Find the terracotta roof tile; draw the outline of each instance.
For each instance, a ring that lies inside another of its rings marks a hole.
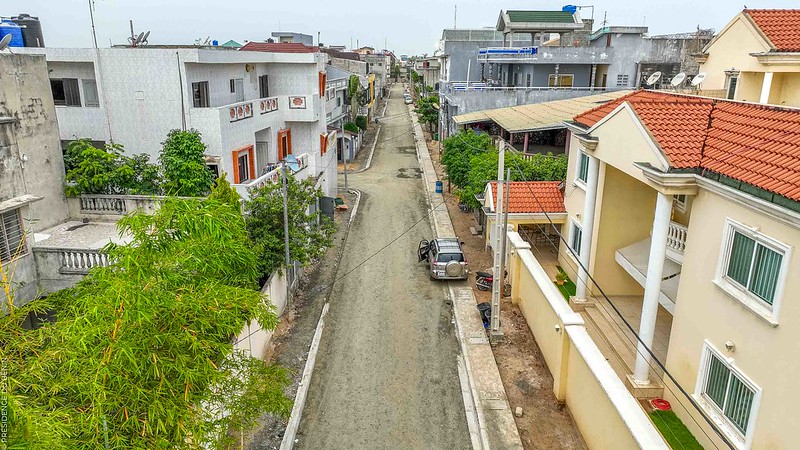
[[[637,91],[575,117],[575,121],[589,127],[600,121],[624,101],[628,103],[652,136],[673,168],[694,168],[715,172],[796,200],[800,202],[800,109],[771,106],[651,91]]]
[[[800,9],[745,9],[744,13],[748,15],[775,47],[778,52],[800,52]]]
[[[532,181],[528,182],[511,182],[509,196],[509,213],[562,213],[566,212],[563,194],[559,188],[561,182],[557,181]],[[492,199],[496,198],[497,192],[497,182],[491,182]]]
[[[315,53],[319,51],[319,47],[310,47],[300,43],[278,43],[256,42],[249,42],[238,50],[241,51],[254,51],[278,53]]]

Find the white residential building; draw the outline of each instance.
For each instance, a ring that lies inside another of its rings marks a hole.
[[[328,133],[325,101],[326,56],[316,48],[299,44],[250,43],[240,50],[215,47],[159,47],[84,49],[35,48],[18,50],[27,53],[45,53],[47,61],[62,143],[81,138],[122,144],[129,154],[148,153],[154,162],[169,131],[175,129],[198,129],[207,147],[207,163],[217,173],[224,172],[240,193],[245,194],[248,188],[277,178],[274,166],[291,154],[299,160],[296,173],[300,178],[315,177],[326,196],[335,196],[337,188],[335,154],[327,152],[336,142]]]

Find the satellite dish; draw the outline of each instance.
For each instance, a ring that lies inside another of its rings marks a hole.
[[[134,45],[137,45],[141,43],[143,39],[144,35],[144,33],[140,33],[136,38],[134,42]]]
[[[0,41],[0,51],[1,51],[5,50],[8,46],[12,39],[12,35],[10,34],[6,34]]]
[[[144,35],[144,36],[141,41],[141,44],[146,44],[148,43],[148,39],[150,34],[150,31],[147,31]]]
[[[703,82],[706,77],[706,73],[705,72],[701,72],[692,79],[691,84],[693,86],[698,86],[699,84]]]
[[[647,79],[646,83],[648,86],[652,86],[657,82],[658,82],[662,75],[661,71],[656,71]]]
[[[285,159],[287,165],[292,172],[296,172],[300,170],[299,163],[298,159],[293,155],[287,155]]]
[[[686,79],[686,74],[683,72],[681,72],[672,78],[671,82],[670,82],[673,87],[677,87],[681,85]]]

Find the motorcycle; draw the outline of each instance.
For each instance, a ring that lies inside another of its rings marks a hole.
[[[494,277],[492,273],[488,272],[480,271],[476,271],[476,286],[479,290],[484,291],[490,291],[493,287]],[[503,290],[503,296],[510,296],[510,285],[504,283]],[[507,278],[507,271],[505,271],[505,275]]]

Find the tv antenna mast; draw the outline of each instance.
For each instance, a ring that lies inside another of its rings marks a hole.
[[[95,26],[93,14],[94,10],[94,0],[88,0],[88,4],[90,13],[90,17],[94,47],[96,49],[98,48],[97,41]]]

